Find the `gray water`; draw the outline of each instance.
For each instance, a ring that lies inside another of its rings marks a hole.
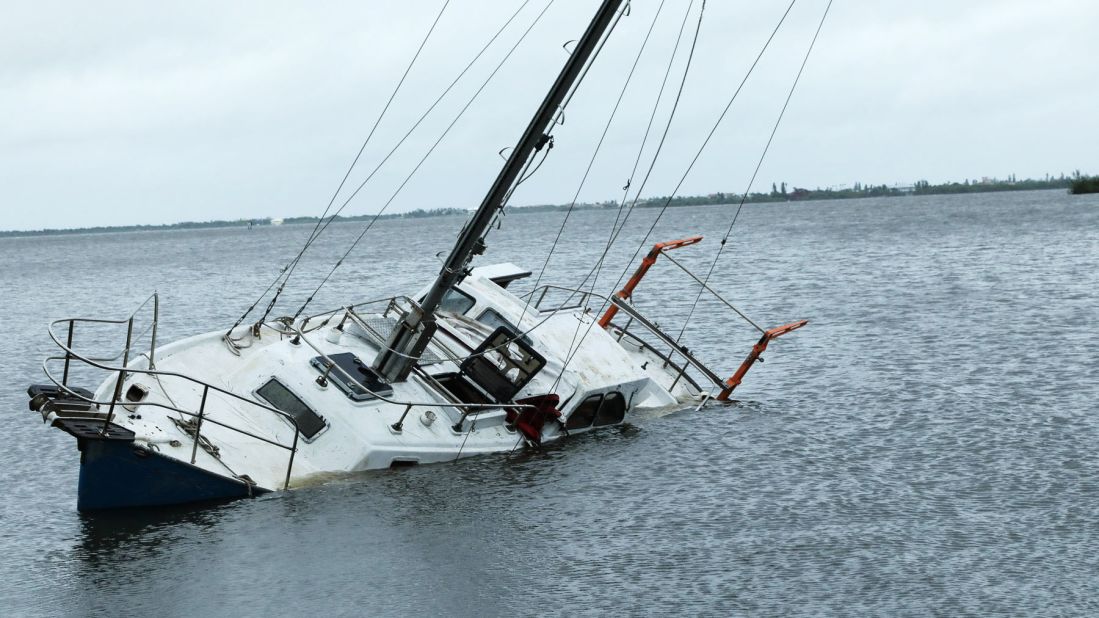
[[[5,323],[2,404],[7,419],[0,443],[0,614],[7,615],[519,615],[544,614],[875,615],[1096,615],[1099,523],[1099,198],[1040,192],[748,206],[715,273],[715,285],[757,321],[772,325],[807,317],[811,325],[776,342],[737,392],[738,402],[631,422],[539,452],[356,475],[301,489],[206,508],[86,515],[75,512],[78,455],[72,438],[46,427],[26,406],[24,387],[43,380],[38,363],[52,351],[45,333],[46,318],[76,315],[124,316],[155,287],[162,295],[162,341],[230,325],[310,231],[303,226],[0,239],[0,311]],[[383,221],[318,296],[316,309],[418,289],[431,278],[460,218]],[[704,302],[686,332],[693,349],[722,372],[732,372],[756,338],[751,329],[712,302]],[[570,221],[543,281],[571,285],[582,278],[605,241],[613,214],[580,211]],[[509,215],[481,263],[507,260],[538,269],[560,222],[560,214]],[[676,255],[704,272],[732,213],[728,206],[670,210],[648,243],[703,232],[707,240]],[[638,302],[676,333],[695,290],[665,262],[638,288]],[[290,313],[360,229],[354,224],[340,224],[302,267],[275,314]],[[601,274],[600,289],[610,290],[655,213],[640,211]]]

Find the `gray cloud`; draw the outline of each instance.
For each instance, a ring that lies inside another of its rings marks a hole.
[[[322,9],[294,3],[30,3],[8,7],[0,31],[0,198],[4,215],[0,228],[17,229],[319,214],[441,2],[326,3]],[[951,179],[982,175],[1041,175],[1090,166],[1098,124],[1093,109],[1099,94],[1091,65],[1099,54],[1099,4],[1063,1],[933,2],[916,3],[837,2],[756,187],[783,180],[804,186]],[[563,60],[562,42],[577,37],[597,3],[593,0],[560,0],[391,208],[474,207],[501,163],[495,152],[514,141]],[[666,195],[782,11],[785,3],[710,1],[681,111],[646,195]],[[801,0],[683,193],[743,190],[821,12],[825,0]],[[557,148],[539,175],[521,188],[516,204],[566,202],[570,200],[657,3],[635,0],[633,14],[624,20],[557,132]],[[520,2],[455,0],[363,161],[369,169]],[[627,176],[687,0],[670,0],[581,200],[613,199]],[[516,36],[514,27],[347,211],[359,215],[379,208]],[[545,0],[534,0],[519,21],[527,24]]]

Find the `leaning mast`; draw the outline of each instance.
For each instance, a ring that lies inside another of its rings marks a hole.
[[[464,278],[472,258],[485,250],[483,238],[497,212],[503,208],[505,198],[516,182],[525,164],[535,152],[543,147],[548,139],[546,131],[553,121],[558,110],[613,21],[614,15],[624,0],[604,0],[554,83],[471,220],[464,228],[434,283],[420,305],[414,305],[392,332],[386,346],[375,359],[374,368],[389,381],[404,381],[420,357],[437,329],[435,313],[446,294]]]

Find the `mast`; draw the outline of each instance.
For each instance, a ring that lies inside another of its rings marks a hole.
[[[484,251],[483,237],[497,212],[503,207],[503,200],[516,181],[523,167],[532,154],[543,147],[548,139],[546,130],[554,120],[554,116],[610,25],[623,0],[604,0],[563,68],[471,220],[464,228],[434,283],[420,306],[414,306],[394,329],[387,343],[374,362],[374,369],[391,382],[404,380],[420,357],[436,330],[435,312],[445,295],[464,278],[471,259]]]

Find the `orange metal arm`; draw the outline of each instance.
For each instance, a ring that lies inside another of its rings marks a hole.
[[[751,352],[733,376],[726,381],[725,387],[716,398],[719,401],[727,401],[733,390],[740,385],[746,373],[766,349],[771,340],[805,326],[809,320],[801,320],[796,322],[777,327],[766,331],[758,342],[753,347]]]
[[[634,290],[662,252],[695,244],[702,240],[703,236],[693,236],[688,238],[665,242],[656,243],[651,251],[643,258],[640,266],[622,289],[616,293],[617,297],[625,300],[630,298]],[[612,304],[598,322],[601,327],[606,328],[618,311],[618,307]]]

